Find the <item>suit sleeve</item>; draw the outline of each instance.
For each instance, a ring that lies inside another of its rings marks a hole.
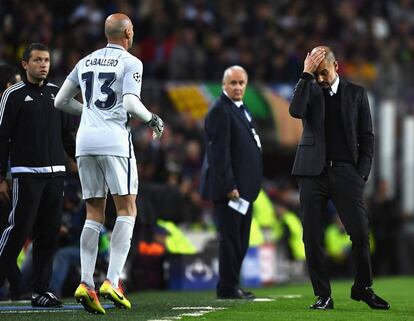
[[[307,112],[308,104],[310,96],[313,77],[312,75],[307,73],[303,73],[300,79],[296,85],[294,91],[293,97],[291,103],[289,107],[289,112],[292,117],[301,119],[305,118]]]
[[[363,91],[359,111],[358,123],[357,130],[359,148],[358,153],[358,160],[357,169],[360,174],[366,177],[369,175],[371,168],[372,161],[374,149],[374,138],[372,121],[369,103],[366,91],[364,89]]]
[[[12,130],[14,122],[13,115],[13,109],[12,98],[7,94],[3,94],[0,104],[0,175],[5,177],[7,172],[10,148],[10,141],[12,134]]]
[[[61,112],[62,122],[62,139],[65,151],[66,151],[67,155],[73,159],[76,163],[76,159],[75,155],[76,151],[75,144],[75,139],[74,135],[75,129],[75,123],[74,118],[65,113]]]
[[[215,193],[219,194],[221,197],[225,197],[230,190],[237,188],[232,168],[231,149],[231,125],[229,116],[222,107],[216,107],[211,110],[206,124],[206,128],[208,140],[208,147],[209,152],[208,155],[209,169]]]

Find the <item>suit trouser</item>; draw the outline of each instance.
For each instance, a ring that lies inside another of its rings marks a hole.
[[[352,255],[356,270],[354,285],[361,288],[372,285],[372,274],[369,245],[368,226],[368,221],[363,202],[363,195],[364,181],[352,164],[346,164],[341,167],[326,167],[320,176],[298,176],[297,180],[299,187],[301,208],[303,224],[303,238],[308,268],[315,295],[320,296],[331,296],[331,291],[323,241],[324,235],[322,223],[326,210],[327,201],[331,197],[339,216],[352,242]]]
[[[250,228],[252,217],[252,208],[251,204],[245,216],[241,214],[228,206],[228,201],[217,201],[214,203],[215,207],[215,214],[217,219],[219,236],[219,279],[216,290],[218,295],[229,295],[233,294],[235,289],[239,286],[239,278],[241,266],[249,245]]]
[[[32,234],[33,244],[33,292],[37,293],[47,291],[52,271],[53,257],[57,244],[57,238],[61,223],[63,199],[63,177],[58,177],[50,178],[29,176],[29,177],[13,178],[12,195],[12,208],[9,214],[8,221],[9,225],[1,235],[0,242],[0,277],[4,277],[9,272],[10,262],[15,262],[27,238]]]

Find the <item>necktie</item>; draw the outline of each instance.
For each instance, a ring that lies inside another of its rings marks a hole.
[[[240,105],[240,110],[244,115],[248,121],[254,138],[259,149],[261,150],[261,142],[259,137],[258,134],[257,134],[252,122],[252,117],[249,112],[245,107],[244,105]]]
[[[332,89],[331,87],[327,87],[329,88],[325,88],[323,89],[326,94],[330,96],[333,96],[335,94]]]
[[[239,107],[242,112],[249,122],[250,124],[252,120],[252,118],[249,112],[244,105],[240,105],[240,107]]]

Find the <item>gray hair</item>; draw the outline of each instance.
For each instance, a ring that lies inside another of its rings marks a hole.
[[[234,70],[238,70],[243,72],[246,76],[247,81],[248,79],[248,75],[245,69],[242,67],[238,65],[234,65],[232,66],[227,68],[224,72],[222,81],[224,84],[224,82],[230,75]]]

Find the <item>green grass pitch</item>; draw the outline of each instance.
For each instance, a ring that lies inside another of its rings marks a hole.
[[[390,302],[392,308],[388,311],[372,311],[364,302],[355,302],[349,298],[352,281],[350,280],[332,282],[333,297],[335,304],[335,309],[331,311],[317,311],[311,310],[307,307],[314,302],[314,298],[310,283],[273,286],[266,288],[254,289],[254,293],[261,298],[268,298],[270,301],[256,302],[236,300],[216,300],[213,291],[197,292],[173,292],[169,291],[132,293],[128,297],[133,304],[132,310],[107,309],[107,315],[90,315],[83,310],[39,312],[28,311],[17,313],[0,313],[0,320],[8,321],[17,320],[39,321],[104,320],[123,320],[127,321],[154,320],[182,320],[186,321],[190,320],[261,321],[307,320],[312,321],[326,320],[333,321],[394,321],[414,320],[414,277],[391,278],[375,279],[374,290]],[[66,299],[65,304],[74,304],[74,300]],[[2,303],[0,307],[6,304]]]

